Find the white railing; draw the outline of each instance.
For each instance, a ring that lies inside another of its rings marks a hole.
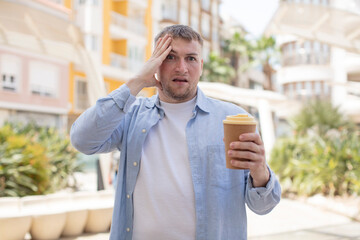
[[[129,71],[136,72],[140,70],[144,63],[143,61],[133,60],[132,60],[125,56],[114,53],[111,53],[110,56],[110,65],[114,67],[123,69]]]
[[[146,28],[144,24],[140,22],[127,17],[115,12],[112,12],[111,15],[111,22],[115,25],[119,27],[143,36],[146,36]]]
[[[147,0],[129,0],[130,3],[133,3],[139,5],[137,6],[141,6],[146,7],[148,3]]]
[[[111,53],[110,56],[110,64],[111,66],[123,69],[128,69],[128,60],[126,56],[118,55],[120,54]]]
[[[139,6],[143,6],[141,7],[146,8],[148,4],[147,0],[128,0],[129,3],[138,5]],[[125,1],[123,0],[116,0],[115,1],[119,2],[121,1]]]

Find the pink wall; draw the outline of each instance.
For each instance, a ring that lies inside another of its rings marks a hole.
[[[64,63],[58,63],[61,61],[51,60],[45,60],[49,57],[42,58],[42,57],[33,56],[29,54],[23,54],[17,51],[13,51],[5,49],[0,49],[0,58],[4,54],[8,54],[12,55],[17,56],[21,59],[22,66],[21,71],[20,87],[17,92],[4,91],[0,86],[0,102],[4,102],[11,103],[36,106],[42,107],[61,108],[68,108],[68,96],[69,74],[69,69],[68,64]],[[54,65],[58,68],[59,75],[58,88],[57,97],[51,97],[35,95],[31,93],[29,80],[29,63],[32,61],[36,61]],[[0,81],[2,81],[1,77]],[[1,72],[1,65],[0,70]]]

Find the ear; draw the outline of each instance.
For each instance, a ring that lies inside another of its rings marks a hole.
[[[202,75],[203,71],[203,59],[201,59],[201,70],[200,77]]]

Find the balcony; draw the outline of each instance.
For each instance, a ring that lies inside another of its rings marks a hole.
[[[126,1],[133,6],[138,6],[142,8],[146,8],[148,4],[147,1],[148,0],[114,0],[118,2]]]
[[[123,69],[127,70],[128,68],[128,61],[127,57],[119,54],[111,53],[110,56],[110,65],[114,67]]]
[[[129,39],[143,45],[145,45],[147,40],[146,41],[147,31],[146,26],[142,23],[127,17],[115,12],[111,12],[111,20],[110,31],[113,39]]]
[[[110,53],[110,67],[108,66],[103,65],[103,71],[104,75],[117,79],[121,76],[121,80],[125,80],[125,81],[129,80],[131,76],[132,76],[143,66],[144,62],[142,61],[137,60],[133,59],[129,59],[128,57],[118,54],[114,53]]]

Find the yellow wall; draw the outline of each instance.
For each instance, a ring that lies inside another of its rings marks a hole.
[[[70,113],[71,112],[72,112],[74,108],[74,93],[75,89],[74,84],[74,65],[75,64],[71,63],[69,65],[69,92],[68,97],[69,97],[68,101],[71,105]]]
[[[72,0],[64,0],[63,3],[63,5],[67,8],[71,9],[72,5]]]
[[[109,93],[121,86],[121,85],[125,83],[126,82],[123,82],[107,78],[104,78],[105,82],[107,83],[109,87],[108,92]]]
[[[151,13],[152,5],[152,0],[148,0],[148,8],[146,9],[145,22],[146,27],[148,31],[148,32],[147,40],[148,42],[146,46],[146,52],[145,54],[146,60],[150,58],[152,53],[152,44],[153,46],[152,40],[153,42],[152,35],[152,11]]]
[[[113,2],[113,11],[114,11],[121,14],[125,16],[128,16],[128,1],[115,1],[117,2]]]
[[[71,63],[69,65],[69,97],[68,101],[71,105],[71,107],[69,111],[70,113],[74,113],[74,104],[75,98],[74,100],[75,92],[75,77],[84,78],[85,80],[86,76],[84,73],[75,71],[74,69],[74,65],[75,64]]]
[[[127,54],[127,40],[113,40],[112,43],[112,52],[122,55],[126,56]]]
[[[102,60],[103,64],[109,65],[110,63],[110,54],[112,50],[110,31],[111,16],[112,6],[112,1],[110,0],[106,0],[104,1],[103,2],[103,37],[102,42],[103,40],[103,45]]]

